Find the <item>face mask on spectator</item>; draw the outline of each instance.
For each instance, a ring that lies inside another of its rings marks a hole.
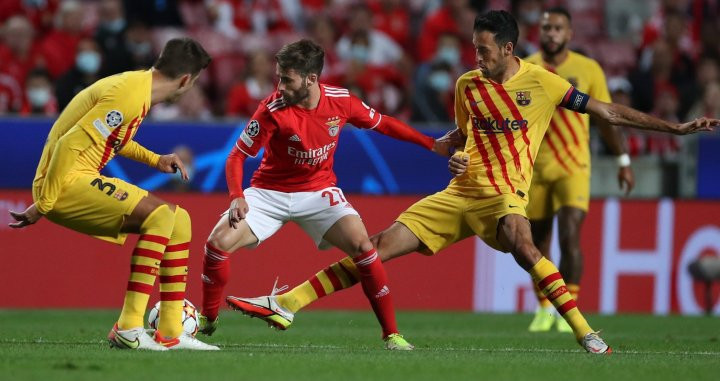
[[[355,44],[356,45],[352,45],[350,53],[352,59],[358,61],[363,62],[367,62],[369,55],[369,50],[367,46],[363,45]]]
[[[117,19],[103,23],[103,27],[107,30],[112,33],[117,33],[121,31],[122,31],[126,24],[125,20],[121,18]]]
[[[22,2],[26,7],[43,8],[47,5],[47,0],[23,0]]]
[[[436,54],[436,60],[439,61],[445,62],[452,66],[457,66],[460,62],[460,52],[456,47],[445,46],[440,48]]]
[[[51,96],[49,88],[39,87],[35,87],[37,88],[28,89],[27,94],[28,100],[33,108],[41,108],[45,106],[49,101]]]
[[[452,85],[452,79],[449,73],[445,71],[436,71],[429,75],[428,82],[430,87],[434,90],[438,92],[444,92],[450,89]]]
[[[86,74],[94,74],[99,70],[101,58],[98,52],[90,51],[79,52],[76,58],[76,64],[78,69],[82,72]]]

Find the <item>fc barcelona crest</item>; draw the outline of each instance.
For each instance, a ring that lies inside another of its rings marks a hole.
[[[531,100],[531,96],[530,91],[520,91],[516,92],[516,101],[518,105],[522,106],[526,106],[530,104]]]
[[[328,132],[331,137],[335,137],[338,133],[339,131],[340,117],[336,116],[336,117],[329,118],[327,122],[325,123],[328,127]]]

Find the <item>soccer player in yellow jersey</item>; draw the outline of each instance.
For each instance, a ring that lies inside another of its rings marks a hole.
[[[420,200],[400,215],[389,228],[371,238],[382,260],[389,260],[415,251],[432,255],[458,241],[476,234],[493,248],[512,254],[517,263],[531,275],[533,280],[571,326],[580,345],[590,353],[610,353],[611,349],[588,324],[570,295],[560,272],[533,244],[530,226],[525,210],[537,152],[557,106],[592,115],[611,124],[681,134],[712,130],[720,120],[703,118],[684,124],[669,123],[620,105],[598,101],[574,88],[569,82],[539,66],[522,61],[513,55],[519,34],[516,20],[506,11],[491,11],[475,18],[473,40],[479,69],[463,74],[456,83],[455,105],[457,130],[453,133],[466,137],[464,150],[450,160],[450,169],[456,176],[445,190]],[[268,321],[273,314],[282,316],[289,326],[298,310],[318,298],[357,283],[357,271],[350,260],[345,259],[330,266],[285,294],[267,296],[271,302],[267,311],[245,311]]]
[[[181,321],[187,274],[188,249],[191,237],[191,221],[187,211],[153,196],[143,189],[119,179],[104,176],[99,173],[116,154],[144,163],[168,174],[180,170],[184,179],[188,179],[183,163],[173,154],[160,156],[132,140],[151,106],[158,103],[175,101],[192,87],[202,69],[207,67],[211,59],[201,45],[191,38],[169,40],[151,70],[127,72],[101,79],[75,96],[54,123],[45,144],[32,187],[34,203],[21,213],[10,212],[15,221],[10,227],[21,228],[35,223],[43,216],[56,224],[115,243],[123,244],[128,233],[141,234],[131,257],[131,272],[120,317],[107,337],[112,347],[124,349],[168,350],[177,349],[218,350],[215,346],[206,344],[183,332]],[[160,278],[160,294],[161,302],[159,326],[152,337],[145,332],[143,321],[149,295],[159,274]]]
[[[577,301],[580,288],[579,284],[582,273],[582,255],[580,247],[580,231],[589,206],[590,185],[589,116],[563,108],[558,108],[553,115],[535,160],[532,184],[530,188],[527,215],[531,222],[533,241],[545,257],[549,258],[554,216],[557,215],[561,259],[558,267],[567,284],[567,288],[573,298]],[[541,20],[540,37],[541,51],[527,57],[526,61],[539,65],[569,81],[576,89],[599,101],[611,102],[604,74],[598,63],[594,60],[569,50],[568,44],[572,37],[571,17],[568,11],[560,6],[546,10]],[[608,124],[599,118],[597,124],[604,139],[610,148],[618,157],[619,168],[618,179],[627,194],[633,188],[634,180],[629,159],[618,127]],[[530,332],[549,331],[556,322],[558,331],[573,332],[566,321],[558,316],[551,303],[540,290],[536,289],[539,305],[534,318],[529,327]]]

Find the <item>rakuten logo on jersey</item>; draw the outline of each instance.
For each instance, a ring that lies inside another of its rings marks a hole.
[[[294,164],[301,164],[316,165],[328,159],[329,153],[335,146],[337,142],[333,142],[320,148],[307,150],[299,150],[293,147],[288,146],[288,155],[295,158]]]

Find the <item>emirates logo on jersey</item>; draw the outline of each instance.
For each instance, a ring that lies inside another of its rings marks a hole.
[[[328,126],[328,132],[331,137],[335,137],[338,133],[340,128],[339,125],[341,121],[339,116],[328,118],[328,120],[325,124]]]
[[[530,104],[531,100],[531,96],[530,91],[520,91],[516,92],[516,101],[518,105],[522,106],[526,106]]]

